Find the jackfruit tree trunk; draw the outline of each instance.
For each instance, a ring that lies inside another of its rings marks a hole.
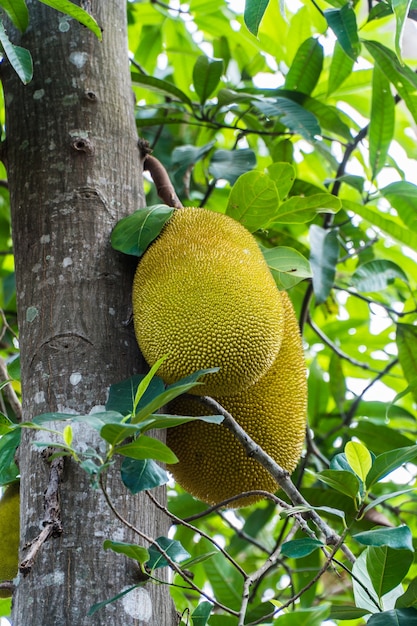
[[[143,206],[144,199],[128,65],[125,0],[92,0],[81,3],[96,19],[103,29],[103,42],[83,26],[35,0],[28,0],[30,27],[22,36],[8,24],[8,33],[14,43],[30,50],[34,61],[34,79],[25,87],[6,62],[1,72],[5,94],[7,138],[2,148],[10,185],[20,338],[24,421],[44,412],[58,411],[84,413],[104,405],[109,385],[137,373],[141,364],[129,319],[132,265],[111,249],[109,238],[112,228],[123,215]],[[19,575],[13,606],[13,626],[135,625],[169,626],[177,624],[167,585],[145,585],[87,618],[87,613],[92,604],[111,598],[138,581],[138,569],[126,558],[101,548],[105,538],[142,543],[126,531],[110,512],[101,494],[90,487],[87,474],[66,458],[60,490],[63,534],[44,543],[28,576]],[[44,493],[48,485],[50,467],[33,443],[33,431],[25,430],[20,450],[21,490],[21,560],[27,553],[22,547],[35,539],[42,530]],[[109,492],[121,514],[150,537],[167,535],[167,523],[145,497],[127,496],[115,470],[109,475]],[[80,426],[76,433],[80,447],[97,446],[92,431]]]

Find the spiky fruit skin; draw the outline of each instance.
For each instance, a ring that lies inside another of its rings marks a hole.
[[[218,401],[237,421],[257,444],[288,472],[294,471],[301,454],[304,440],[306,423],[307,391],[306,373],[302,344],[297,321],[290,299],[286,293],[282,292],[284,315],[284,333],[281,348],[273,365],[261,379],[239,395],[215,397]],[[196,421],[167,430],[167,443],[179,459],[178,463],[169,466],[170,471],[181,486],[197,498],[211,504],[215,504],[246,491],[255,490],[265,490],[273,493],[278,489],[278,485],[267,471],[255,460],[247,457],[244,449],[231,432],[223,426]],[[170,404],[170,413],[189,415],[202,415],[210,413],[197,399],[182,397]],[[261,496],[251,496],[232,502],[229,506],[234,508],[249,505]]]
[[[6,487],[0,501],[0,581],[11,580],[17,575],[18,569],[19,528],[20,503],[19,494],[19,483],[14,483]],[[0,590],[0,597],[7,597],[11,594],[5,590]]]
[[[207,375],[196,393],[214,395],[235,394],[257,381],[271,366],[280,348],[283,328],[281,297],[254,237],[240,224],[228,216],[203,209],[187,207],[176,211],[160,235],[148,249],[138,264],[133,286],[133,313],[136,338],[146,360],[151,366],[164,355],[170,355],[157,372],[166,383],[172,383],[200,369],[220,367],[219,373]]]

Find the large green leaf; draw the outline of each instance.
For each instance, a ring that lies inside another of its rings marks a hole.
[[[102,33],[101,29],[94,18],[86,11],[68,0],[39,0],[40,2],[76,19],[79,23],[85,26],[95,34],[100,41],[102,38]]]
[[[23,84],[27,84],[31,81],[33,74],[33,64],[30,52],[24,48],[15,45],[11,43],[4,28],[3,23],[0,18],[0,42],[5,54],[13,68],[19,77]]]
[[[259,171],[252,171],[246,173],[239,177],[232,189],[229,198],[226,213],[244,225],[249,231],[253,232],[267,225],[276,214],[279,201],[278,191],[274,182],[267,174]]]
[[[121,477],[124,484],[130,492],[134,494],[166,484],[169,479],[168,475],[165,470],[160,467],[156,462],[151,459],[138,460],[129,458],[125,458],[122,463],[121,470]]]
[[[175,99],[186,104],[190,107],[192,107],[192,103],[189,97],[181,90],[172,83],[155,77],[133,72],[131,76],[133,84],[143,86],[150,90]],[[167,121],[164,117],[165,121]]]
[[[318,39],[311,37],[302,43],[296,53],[295,57],[287,74],[284,87],[289,90],[295,90],[307,94],[311,94],[318,82],[323,66],[323,48]]]
[[[374,41],[364,41],[365,45],[377,64],[388,79],[392,83],[403,100],[414,119],[417,123],[417,77],[411,69],[401,63],[393,52],[378,42]]]
[[[258,32],[258,30],[266,9],[269,3],[269,0],[246,0],[245,5],[244,16],[244,20],[248,30],[256,36]]]
[[[370,531],[366,531],[352,535],[354,539],[363,545],[378,547],[386,546],[396,550],[402,550],[414,552],[412,535],[408,526],[403,525],[395,528],[377,528]]]
[[[165,537],[158,537],[155,541],[164,551],[168,555],[170,559],[177,564],[191,557],[187,550],[183,547],[179,541]],[[149,549],[149,553],[150,557],[146,567],[152,570],[167,566],[168,562],[164,555],[155,547],[151,546]]]
[[[26,5],[25,0],[0,0],[0,7],[4,9],[4,10],[12,21],[15,26],[22,32],[26,31],[29,21],[29,17],[28,10]]]
[[[304,197],[302,196],[292,196],[279,205],[274,222],[281,223],[305,223],[311,221],[319,213],[335,213],[340,209],[341,205],[339,198],[328,193],[322,193]]]
[[[286,198],[294,183],[295,177],[295,170],[294,166],[286,162],[275,162],[267,167],[268,173],[275,183],[278,193],[280,201],[282,201]]]
[[[205,602],[200,602],[196,609],[193,612],[191,616],[192,622],[192,626],[206,626],[209,617],[213,608],[213,604],[207,601],[203,601]]]
[[[219,149],[214,152],[210,160],[209,171],[215,179],[225,179],[233,185],[240,176],[250,170],[256,167],[256,156],[253,150],[249,149],[229,150]]]
[[[299,134],[306,139],[310,141],[315,141],[315,138],[321,133],[321,129],[317,119],[311,112],[307,110],[291,99],[283,97],[267,98],[269,99],[254,98],[253,103],[266,117],[279,117],[280,122],[294,132]]]
[[[295,249],[284,246],[278,246],[276,247],[262,250],[264,257],[273,276],[277,284],[280,289],[289,289],[297,284],[301,281],[311,277],[312,275],[309,261],[300,253]]]
[[[376,65],[373,71],[372,94],[372,105],[368,135],[369,139],[369,160],[373,179],[378,174],[385,165],[388,152],[394,134],[395,118],[395,101],[390,89],[390,84],[384,73]]]
[[[130,443],[116,448],[117,453],[127,457],[139,460],[148,459],[156,460],[166,463],[176,463],[178,460],[176,456],[163,442],[151,437],[145,435],[141,435],[137,439]]]
[[[149,245],[160,233],[164,225],[172,216],[174,209],[163,204],[158,204],[140,209],[120,220],[116,225],[111,234],[111,244],[114,249],[129,255],[140,256],[144,253]]]
[[[219,59],[210,59],[204,55],[200,55],[196,62],[193,71],[193,82],[196,92],[200,99],[200,103],[203,105],[212,94],[218,85],[223,71],[223,60]]]
[[[406,379],[410,386],[410,388],[416,401],[417,401],[417,326],[408,324],[398,323],[396,337],[399,361],[401,365]]]
[[[417,445],[411,445],[413,446],[404,447],[388,451],[377,456],[369,473],[367,479],[367,484],[368,488],[383,478],[396,469],[408,462],[414,461],[417,456]]]
[[[372,615],[367,623],[370,626],[417,626],[417,610],[413,608],[406,608],[402,609],[393,609]]]
[[[289,558],[301,558],[307,556],[316,550],[323,547],[325,545],[320,541],[313,538],[303,538],[301,539],[291,540],[283,543],[281,547],[281,554]]]
[[[364,292],[379,292],[388,287],[396,278],[402,280],[408,285],[408,278],[402,268],[392,261],[377,259],[379,260],[370,261],[359,266],[352,276],[351,281],[352,285],[359,291]]]
[[[416,607],[417,603],[417,578],[413,578],[407,588],[403,595],[399,597],[396,603],[396,608]]]
[[[372,458],[370,453],[364,445],[359,442],[351,441],[345,445],[345,452],[346,458],[350,466],[355,473],[361,480],[364,484],[366,482],[366,478],[372,466]]]
[[[408,246],[417,252],[417,234],[409,229],[404,227],[397,221],[383,213],[376,208],[369,206],[370,205],[365,206],[358,203],[343,199],[342,201],[342,205],[345,210],[350,211],[359,215],[372,225],[382,230],[390,237],[397,240],[400,243]]]
[[[331,9],[325,10],[323,14],[329,26],[333,31],[340,45],[348,56],[355,61],[357,58],[360,51],[360,44],[359,40],[355,13],[350,4],[347,3],[339,9]]]
[[[413,553],[408,550],[395,550],[386,546],[370,547],[367,552],[367,568],[374,588],[379,598],[393,589],[403,581],[413,561]]]
[[[310,244],[311,248],[310,261],[311,267],[313,274],[313,284],[316,300],[318,304],[325,302],[331,291],[334,281],[339,251],[339,245],[336,232],[333,230],[327,230],[313,224],[310,228]]]
[[[391,205],[398,213],[404,224],[416,232],[417,232],[417,186],[412,183],[405,181],[399,181],[390,184],[380,190],[382,195],[389,201]]]
[[[401,62],[402,58],[402,41],[404,30],[412,1],[413,0],[391,0],[390,3],[395,15],[396,21],[395,44],[395,48],[397,56]]]
[[[328,469],[320,472],[316,475],[318,479],[331,487],[355,500],[358,495],[360,490],[360,484],[357,476],[349,471]]]
[[[137,561],[141,564],[146,563],[149,559],[149,553],[147,549],[141,546],[135,544],[131,544],[123,542],[119,542],[110,540],[105,540],[103,544],[104,550],[111,550],[117,553],[122,554]]]
[[[336,41],[330,66],[328,82],[328,95],[336,91],[341,84],[350,76],[355,61],[345,52],[339,42]]]

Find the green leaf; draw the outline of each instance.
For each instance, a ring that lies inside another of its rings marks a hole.
[[[166,537],[158,537],[155,541],[164,551],[173,562],[178,563],[190,558],[190,554],[185,549],[180,542]],[[153,545],[149,549],[150,558],[146,564],[147,568],[151,570],[167,566],[169,564],[166,558]]]
[[[193,82],[196,92],[200,99],[200,103],[203,105],[212,94],[218,85],[223,72],[223,60],[219,59],[210,59],[204,55],[198,57],[193,69]]]
[[[25,31],[28,25],[29,21],[29,15],[25,0],[0,0],[0,7],[3,8],[13,23],[21,32]]]
[[[116,411],[125,416],[132,413],[134,408],[134,401],[138,387],[141,382],[145,377],[145,375],[136,375],[118,383],[114,383],[110,388],[106,408],[109,411]],[[165,384],[161,378],[154,376],[147,387],[146,391],[142,396],[137,407],[137,411],[143,408],[165,391]]]
[[[370,626],[417,626],[417,611],[413,608],[407,608],[403,609],[393,609],[372,615],[367,623]]]
[[[95,604],[90,608],[88,612],[88,616],[92,615],[103,608],[107,605],[116,601],[129,593],[140,585],[135,585],[123,591],[115,596],[109,599]]]
[[[147,459],[151,459],[167,463],[174,463],[178,462],[178,459],[174,453],[162,442],[154,438],[142,434],[140,437],[133,442],[116,448],[117,453],[127,457],[140,460]]]
[[[368,136],[369,138],[369,159],[372,172],[372,178],[375,178],[385,165],[390,145],[394,135],[395,121],[395,101],[390,89],[390,85],[389,81],[379,67],[375,66],[373,71],[372,94],[372,100],[370,120]]]
[[[311,37],[302,43],[298,49],[287,74],[284,87],[289,90],[295,90],[307,94],[311,94],[318,82],[323,66],[323,48],[318,39]]]
[[[337,470],[327,469],[329,470],[324,470],[316,474],[316,477],[321,481],[340,492],[348,496],[353,499],[357,497],[360,491],[360,484],[357,476],[349,471],[343,470]]]
[[[397,212],[404,224],[415,231],[417,231],[417,186],[407,181],[399,181],[390,184],[380,190],[382,195],[389,201],[391,205]]]
[[[305,197],[301,196],[292,196],[283,202],[279,207],[275,217],[274,222],[279,223],[305,223],[314,219],[318,213],[336,213],[341,207],[341,202],[337,197],[327,193],[321,193]]]
[[[397,323],[396,341],[398,350],[398,357],[406,379],[410,386],[411,391],[415,400],[417,400],[417,327],[410,324]]]
[[[245,4],[244,17],[244,21],[248,29],[253,35],[257,36],[258,30],[263,17],[267,7],[269,3],[269,0],[246,0]]]
[[[30,52],[24,48],[12,44],[9,39],[4,28],[3,22],[0,19],[0,42],[5,54],[13,68],[19,77],[23,84],[27,84],[31,81],[33,74],[33,64]]]
[[[370,261],[359,266],[352,276],[351,281],[352,285],[360,292],[379,292],[387,288],[397,278],[403,280],[407,285],[409,281],[407,276],[400,266],[391,261],[378,259],[379,260]]]
[[[327,94],[329,95],[338,89],[338,88],[346,79],[351,74],[354,63],[354,59],[347,55],[338,41],[336,41],[330,66],[328,82],[328,89]]]
[[[103,426],[100,432],[101,437],[110,444],[114,446],[123,441],[127,438],[137,434],[140,429],[140,426],[134,424],[126,423],[110,423]]]
[[[355,442],[349,441],[345,447],[345,455],[350,466],[356,474],[365,484],[366,478],[372,466],[372,458],[367,448],[359,442]]]
[[[404,594],[397,599],[395,607],[400,609],[401,608],[405,608],[415,606],[417,605],[417,578],[413,578],[409,584]]]
[[[156,462],[151,459],[138,460],[129,458],[125,458],[122,463],[121,470],[121,477],[124,484],[131,493],[135,494],[145,490],[149,490],[167,483],[169,479],[167,472],[159,466]]]
[[[340,45],[348,56],[355,62],[360,51],[360,44],[359,40],[355,13],[350,4],[346,3],[342,8],[325,10],[323,14],[329,26],[333,31]]]
[[[226,214],[232,217],[243,224],[251,233],[267,225],[276,213],[279,200],[277,189],[275,184],[268,175],[258,171],[252,171],[244,174],[238,178],[230,193],[226,210]]]
[[[286,198],[292,187],[295,179],[295,168],[290,163],[284,162],[275,162],[268,166],[267,170],[269,175],[274,182],[275,183],[280,201],[282,201]]]
[[[0,485],[6,484],[12,481],[18,474],[18,469],[14,461],[17,448],[20,444],[21,434],[21,428],[17,428],[7,433],[2,435],[0,439]]]
[[[205,602],[200,602],[196,609],[193,612],[191,616],[193,626],[206,626],[209,617],[211,613],[213,607],[212,603],[207,601],[203,601]]]
[[[376,63],[393,85],[405,103],[415,122],[417,122],[417,78],[413,71],[405,65],[402,65],[396,56],[392,51],[376,41],[364,41],[365,46],[373,57]]]
[[[239,177],[246,172],[252,169],[256,166],[256,156],[254,151],[250,149],[229,150],[219,149],[213,153],[209,166],[209,173],[217,180],[221,179],[226,180],[233,185]]]
[[[324,229],[316,225],[310,226],[310,244],[311,248],[310,261],[313,277],[313,286],[317,304],[324,303],[331,291],[334,282],[339,251],[339,246],[336,231]]]
[[[334,620],[349,620],[358,619],[368,614],[369,612],[368,610],[352,606],[336,605],[332,605],[329,617],[329,619]]]
[[[368,511],[376,507],[383,502],[387,501],[389,499],[415,491],[415,488],[411,488],[407,489],[404,489],[397,491],[384,494],[374,499],[363,509],[362,514],[365,515],[367,511]]]
[[[399,551],[385,546],[379,547],[370,547],[367,552],[367,556],[366,560],[368,572],[374,588],[379,598],[393,589],[403,581],[413,561],[413,553],[408,550],[402,550],[399,555]]]
[[[262,250],[264,257],[273,276],[279,288],[287,290],[294,286],[306,278],[310,278],[312,274],[309,261],[300,253],[295,249],[284,246],[279,246]]]
[[[95,34],[100,41],[102,40],[102,32],[95,19],[83,9],[77,6],[68,0],[39,0],[40,2],[76,19],[80,23],[85,26]]]
[[[151,91],[164,95],[184,103],[192,109],[192,102],[188,96],[172,83],[167,81],[143,74],[132,72],[131,77],[133,84],[145,87]],[[166,118],[162,118],[167,122]]]
[[[105,540],[103,544],[104,550],[111,550],[119,554],[123,554],[129,558],[133,559],[137,561],[141,564],[146,563],[149,559],[150,555],[147,549],[138,545],[121,542],[118,542],[110,540]]]
[[[10,378],[17,381],[21,381],[21,367],[20,354],[16,354],[11,358],[7,361],[7,371]]]
[[[279,117],[281,123],[295,133],[297,133],[309,141],[314,142],[316,137],[321,134],[321,128],[315,115],[304,108],[292,99],[284,97],[278,97],[274,98],[253,98],[253,105],[257,108],[267,117]]]
[[[352,535],[354,539],[363,545],[378,547],[384,546],[392,548],[396,550],[405,550],[414,552],[411,530],[405,525],[393,528],[379,528],[368,531],[366,531]]]
[[[163,204],[158,204],[140,209],[128,216],[120,220],[116,225],[111,234],[111,243],[113,248],[123,253],[140,257],[146,250],[150,244],[160,233],[166,223],[172,216],[174,209]]]
[[[323,602],[319,606],[308,608],[297,608],[294,612],[286,613],[279,617],[280,625],[278,626],[321,626],[329,616],[331,603]],[[281,603],[274,600],[269,601],[279,607]]]
[[[200,383],[199,379],[205,375],[219,371],[219,368],[210,368],[205,370],[200,370],[168,386],[163,393],[159,394],[156,398],[152,399],[150,403],[141,408],[132,419],[132,423],[137,423],[147,418],[152,414],[157,412],[162,407],[170,402],[179,395],[186,393],[191,389]]]
[[[417,456],[417,445],[412,445],[412,446],[391,450],[382,454],[377,456],[367,478],[367,484],[368,488],[379,481],[390,473],[404,464],[413,461]]]
[[[395,15],[396,21],[395,44],[395,49],[398,59],[402,62],[402,52],[401,47],[404,30],[406,22],[412,1],[413,0],[391,0],[390,3]]]
[[[399,243],[404,244],[417,251],[417,234],[408,228],[401,226],[398,222],[382,213],[377,209],[354,202],[343,199],[342,202],[342,207],[347,211],[351,211],[357,214],[370,223],[371,225],[381,229],[390,237],[397,240]]]
[[[322,542],[316,539],[310,538],[305,538],[288,541],[283,543],[281,549],[281,554],[289,558],[301,558],[307,556],[316,550],[324,546]]]
[[[153,414],[140,422],[140,428],[142,432],[151,429],[164,429],[174,427],[186,423],[198,420],[208,423],[219,424],[225,419],[223,415],[212,415],[192,416],[176,415],[156,413],[158,414]]]

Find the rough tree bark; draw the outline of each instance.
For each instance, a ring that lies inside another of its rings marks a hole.
[[[103,42],[83,26],[34,0],[28,0],[31,24],[23,36],[8,26],[12,41],[30,50],[34,60],[34,79],[25,87],[6,62],[1,72],[6,103],[7,137],[2,153],[8,170],[11,199],[20,337],[24,420],[48,411],[87,413],[105,403],[108,386],[137,372],[141,365],[131,326],[125,324],[130,314],[130,292],[133,267],[110,248],[109,236],[118,219],[143,205],[144,199],[128,66],[125,0],[91,0],[83,4],[103,28]],[[102,549],[103,539],[135,540],[111,514],[100,492],[90,489],[88,478],[74,463],[65,458],[60,494],[63,535],[45,541],[28,576],[21,575],[14,598],[13,619],[14,626],[104,625],[171,626],[177,622],[166,585],[146,585],[88,618],[86,614],[92,604],[111,597],[138,581],[138,570],[124,557]],[[32,444],[34,432],[25,430],[20,451],[22,547],[33,540],[42,529],[44,492],[48,485],[50,466]],[[145,498],[126,496],[116,471],[109,476],[109,491],[121,514],[153,538],[167,533],[167,523]],[[96,445],[93,432],[82,426],[76,433],[80,446]]]

